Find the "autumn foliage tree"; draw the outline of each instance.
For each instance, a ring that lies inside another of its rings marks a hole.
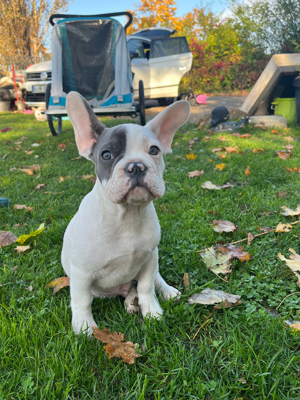
[[[0,59],[4,59],[6,55],[21,57],[30,56],[34,62],[38,62],[40,53],[45,52],[49,29],[50,25],[48,20],[51,14],[66,11],[71,0],[0,0]]]

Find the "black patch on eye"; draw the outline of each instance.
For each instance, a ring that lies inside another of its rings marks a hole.
[[[109,179],[116,165],[123,157],[125,153],[126,149],[126,128],[123,126],[119,126],[114,128],[106,128],[99,138],[97,142],[93,147],[90,157],[95,163],[95,171],[100,181],[107,180]],[[103,160],[101,154],[105,151],[110,151],[112,156],[110,160]]]

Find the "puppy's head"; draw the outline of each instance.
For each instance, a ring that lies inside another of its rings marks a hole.
[[[144,127],[133,124],[125,124],[111,128],[107,128],[99,122],[86,100],[79,94],[75,92],[69,92],[67,99],[67,111],[75,131],[75,136],[79,154],[94,162],[96,174],[104,189],[110,201],[117,203],[124,203],[139,204],[151,201],[163,195],[165,188],[163,180],[163,174],[164,166],[163,155],[171,152],[171,143],[176,130],[189,118],[190,106],[187,101],[179,101],[168,107]]]

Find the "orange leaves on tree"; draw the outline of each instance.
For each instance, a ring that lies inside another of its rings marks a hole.
[[[47,286],[46,284],[45,288],[53,288],[53,292],[52,294],[56,293],[58,291],[64,287],[69,286],[70,286],[70,278],[68,277],[62,277],[50,282]]]
[[[111,332],[106,328],[99,330],[95,325],[94,330],[94,337],[99,340],[103,343],[107,343],[107,346],[104,347],[106,351],[109,355],[109,359],[115,357],[122,358],[124,362],[130,364],[134,364],[136,358],[141,356],[136,350],[136,345],[131,342],[124,342],[124,333]]]

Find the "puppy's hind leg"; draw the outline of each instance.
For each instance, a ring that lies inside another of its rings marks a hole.
[[[136,313],[138,312],[138,308],[134,303],[135,298],[138,298],[138,295],[135,281],[133,281],[128,293],[125,299],[124,304],[127,313]]]
[[[181,293],[180,291],[179,291],[175,288],[167,284],[160,274],[158,270],[157,272],[154,283],[155,283],[155,287],[159,294],[162,299],[168,300],[172,298],[175,300],[173,301],[177,301],[180,299]]]

